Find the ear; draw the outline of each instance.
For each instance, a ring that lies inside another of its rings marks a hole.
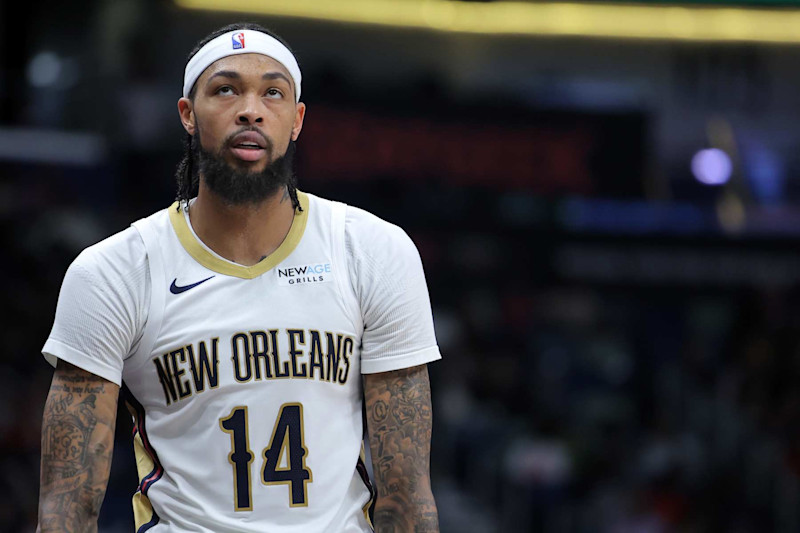
[[[291,137],[291,141],[296,141],[299,136],[302,129],[304,117],[305,116],[306,106],[303,102],[296,103],[296,109],[295,118],[292,130]]]
[[[182,125],[189,135],[195,135],[196,123],[193,108],[193,103],[189,98],[183,97],[178,100],[178,109]]]

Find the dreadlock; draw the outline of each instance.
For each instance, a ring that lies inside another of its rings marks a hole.
[[[190,199],[197,196],[199,188],[199,171],[194,168],[192,152],[194,137],[187,133],[183,143],[184,149],[183,155],[176,169],[177,192],[176,197],[179,206],[187,206]],[[290,52],[294,53],[289,46],[280,36],[258,24],[248,22],[227,25],[209,34],[198,42],[187,57],[187,63],[204,46],[209,42],[219,36],[235,30],[242,29],[258,31],[271,36],[283,44]],[[297,210],[303,211],[298,198],[296,183],[296,176],[293,175],[287,184],[287,191],[293,206]],[[295,141],[290,141],[290,145],[284,157],[290,157],[295,151]],[[193,102],[196,95],[196,85],[191,88],[189,97]]]

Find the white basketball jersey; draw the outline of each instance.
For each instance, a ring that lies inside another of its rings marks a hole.
[[[133,503],[137,532],[238,532],[320,533],[372,531],[367,514],[372,495],[363,459],[362,392],[359,343],[364,329],[358,302],[346,272],[344,235],[345,205],[299,193],[302,210],[296,214],[290,232],[278,250],[254,266],[246,267],[227,261],[203,245],[193,233],[185,211],[176,204],[134,224],[143,239],[148,256],[152,291],[147,323],[137,350],[125,360],[122,376],[135,424],[134,438],[140,484]]]

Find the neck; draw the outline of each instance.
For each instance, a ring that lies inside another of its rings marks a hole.
[[[216,253],[226,259],[245,266],[252,266],[274,252],[281,244],[290,230],[295,212],[292,202],[285,187],[280,189],[274,194],[260,202],[240,205],[231,205],[206,187],[201,178],[197,198],[189,210],[189,216],[193,229],[202,242]]]

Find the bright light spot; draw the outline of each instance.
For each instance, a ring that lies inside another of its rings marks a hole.
[[[30,84],[35,87],[42,88],[54,85],[62,74],[62,61],[54,52],[39,52],[29,63],[27,69],[27,77]]]
[[[732,170],[732,163],[730,157],[722,150],[714,148],[700,150],[694,155],[691,162],[691,169],[696,179],[702,183],[708,185],[721,185],[727,183],[731,176]]]

